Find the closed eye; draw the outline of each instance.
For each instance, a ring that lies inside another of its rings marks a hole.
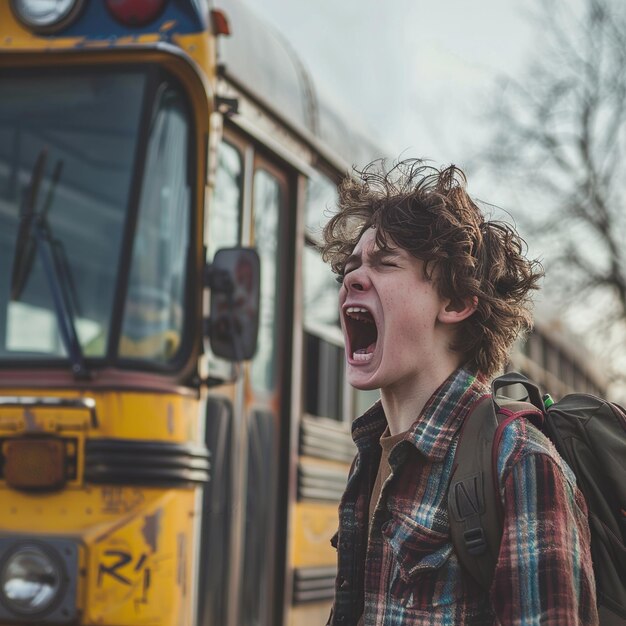
[[[397,254],[393,251],[385,250],[380,250],[372,255],[372,264],[384,267],[389,267],[396,268],[400,267],[399,263],[400,259]]]
[[[400,266],[397,262],[389,260],[382,260],[377,263],[377,266],[384,269],[389,268],[395,269],[400,268]]]

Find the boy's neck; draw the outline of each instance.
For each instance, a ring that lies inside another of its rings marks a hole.
[[[389,428],[390,435],[395,435],[407,431],[416,422],[430,398],[435,392],[460,365],[459,363],[446,363],[440,367],[421,374],[419,378],[397,383],[393,388],[381,388],[381,400]]]

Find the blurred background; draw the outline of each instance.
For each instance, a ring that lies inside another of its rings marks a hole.
[[[626,4],[615,0],[556,0],[545,3],[484,0],[477,5],[460,0],[371,2],[319,0],[313,8],[303,3],[266,0],[261,5],[248,1],[258,14],[283,34],[313,76],[317,91],[350,119],[368,129],[369,135],[389,159],[419,157],[431,160],[433,165],[457,164],[467,172],[470,191],[493,217],[515,222],[527,241],[531,255],[542,260],[547,273],[542,292],[536,298],[536,318],[576,348],[590,349],[599,360],[612,392],[624,398],[626,292],[624,171],[626,74],[622,71],[626,60]]]

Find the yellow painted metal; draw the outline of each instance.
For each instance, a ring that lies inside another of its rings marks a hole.
[[[4,408],[0,414],[0,436],[15,435],[21,433],[71,433],[81,437],[88,433],[90,438],[110,438],[136,439],[180,443],[193,442],[199,438],[198,409],[199,401],[195,396],[170,393],[86,390],[82,392],[52,390],[16,389],[8,393],[4,391],[0,395],[24,397],[78,398],[86,397],[95,399],[98,427],[94,428],[91,423],[89,412],[85,409],[44,408],[34,407],[26,409]]]
[[[78,479],[57,492],[32,493],[12,490],[0,481],[0,499],[3,505],[0,515],[0,533],[5,537],[15,536],[42,537],[54,535],[77,538],[82,547],[81,558],[84,562],[79,587],[78,607],[83,611],[82,624],[146,624],[175,626],[192,624],[193,555],[197,552],[198,537],[194,537],[194,523],[200,512],[196,507],[197,488],[158,489],[154,488],[86,485],[82,483],[85,438],[109,437],[176,442],[198,442],[198,399],[171,394],[96,392],[87,394],[95,399],[99,427],[94,429],[88,411],[49,408],[3,409],[0,415],[0,438],[36,433],[54,434],[77,439],[79,452]],[[36,396],[35,390],[19,390],[15,395]],[[46,396],[78,397],[76,394],[51,393]]]
[[[192,581],[193,527],[196,514],[194,489],[159,489],[103,486],[36,495],[0,489],[0,497],[5,505],[0,521],[2,536],[23,535],[44,537],[54,535],[70,536],[81,541],[86,565],[83,572],[78,604],[85,613],[81,624],[98,624],[117,625],[141,623],[176,625],[192,624],[189,603]]]
[[[338,523],[337,512],[337,504],[332,504],[308,502],[299,502],[294,505],[293,558],[292,566],[296,568],[305,567],[328,567],[336,564],[336,551],[330,544],[330,539],[336,531]]]
[[[89,552],[87,575],[90,582],[85,599],[85,624],[121,625],[139,623],[188,625],[192,623],[191,604],[188,600],[193,595],[192,586],[198,582],[193,580],[192,557],[194,551],[193,521],[198,512],[194,510],[194,494],[192,489],[162,491],[139,489],[128,495],[144,499],[127,513],[110,513],[114,518],[108,526],[93,527],[85,537]],[[114,506],[116,500],[102,501],[101,506]]]

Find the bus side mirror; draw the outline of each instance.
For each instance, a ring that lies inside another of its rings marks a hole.
[[[251,359],[256,352],[259,322],[260,290],[260,261],[257,252],[251,248],[236,247],[221,249],[217,251],[211,264],[206,266],[204,283],[210,290],[210,313],[204,336],[208,336],[213,353],[220,358],[237,362]]]

